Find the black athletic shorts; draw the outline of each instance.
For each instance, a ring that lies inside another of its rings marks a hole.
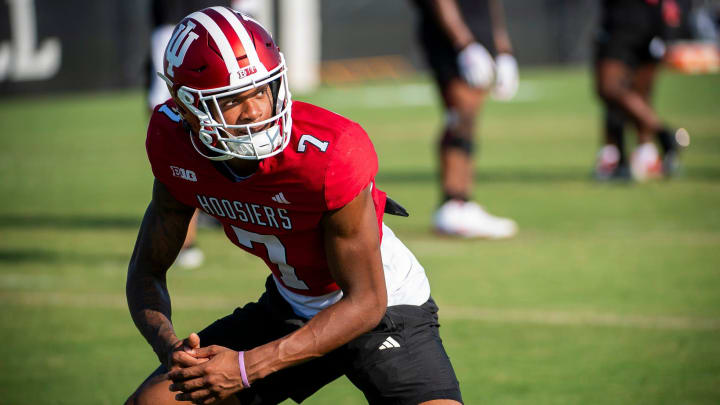
[[[274,373],[263,379],[253,382],[251,388],[240,391],[237,395],[242,404],[276,404],[290,398],[299,403],[333,380],[344,375],[363,392],[369,404],[414,404],[435,399],[452,399],[462,402],[459,384],[438,332],[437,307],[431,297],[423,306],[403,305],[388,307],[385,315],[377,327],[323,357]],[[199,333],[202,346],[219,345],[236,350],[247,350],[289,334],[303,325],[307,320],[295,314],[285,300],[281,297],[271,275],[266,282],[266,291],[257,302],[248,304],[229,315],[216,321]]]
[[[633,32],[629,30],[615,31],[614,32],[602,31],[597,35],[595,42],[595,60],[598,61],[609,59],[618,60],[624,63],[630,67],[636,67],[647,64],[657,63],[661,61],[664,54],[664,44],[663,40],[652,32],[647,33],[639,32]]]
[[[664,51],[665,26],[660,13],[660,7],[656,5],[651,5],[642,0],[605,0],[602,4],[602,11],[601,26],[595,38],[595,60],[612,59],[621,61],[631,67],[658,62],[662,59]]]
[[[440,87],[445,87],[450,80],[461,77],[457,63],[457,53],[447,35],[439,24],[432,8],[426,0],[414,0],[420,13],[417,35],[427,63]],[[482,44],[494,57],[496,53],[490,19],[488,1],[473,0],[471,1],[460,1],[458,5],[465,21],[478,43]]]

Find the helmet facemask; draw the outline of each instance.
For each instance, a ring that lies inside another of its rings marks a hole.
[[[292,104],[286,78],[284,61],[263,80],[244,85],[205,90],[193,89],[182,85],[177,91],[177,98],[184,107],[197,118],[200,127],[197,136],[205,148],[197,146],[195,135],[191,133],[191,140],[198,153],[211,160],[226,160],[234,157],[249,160],[259,160],[280,153],[289,143],[292,124],[290,111]],[[220,100],[264,86],[269,83],[273,104],[273,110],[271,118],[247,124],[230,124],[226,122],[220,107]],[[273,123],[270,127],[263,129],[268,123]],[[273,85],[276,80],[279,85]],[[213,153],[208,154],[207,150]]]

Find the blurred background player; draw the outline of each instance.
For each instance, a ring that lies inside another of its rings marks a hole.
[[[167,44],[177,23],[187,15],[194,11],[217,5],[222,6],[230,6],[235,9],[252,15],[258,0],[152,0],[150,4],[151,10],[151,22],[152,26],[150,42],[150,66],[148,70],[148,86],[147,101],[150,114],[157,105],[162,104],[171,97],[165,82],[158,77],[156,72],[161,72],[163,68],[164,52]],[[204,260],[204,254],[196,245],[197,226],[200,213],[196,212],[190,223],[183,247],[175,262],[179,267],[192,268],[200,266]],[[210,217],[208,221],[214,221]]]
[[[470,200],[473,180],[473,154],[475,147],[475,121],[491,88],[496,98],[506,100],[514,97],[518,87],[518,70],[505,24],[502,6],[498,0],[413,0],[420,13],[418,32],[419,40],[438,86],[442,98],[446,119],[439,141],[440,175],[442,191],[442,202],[433,219],[436,231],[449,235],[497,239],[513,237],[517,231],[517,224],[510,219],[493,216],[476,203]]]
[[[660,62],[666,51],[665,40],[681,26],[684,11],[689,7],[678,0],[602,0],[601,27],[595,42],[595,71],[596,91],[603,103],[605,124],[603,145],[598,154],[595,170],[595,177],[600,180],[633,178],[640,180],[672,175],[678,168],[678,150],[690,142],[686,130],[675,131],[664,124],[653,108],[651,97]],[[629,162],[624,148],[623,135],[626,120],[633,122],[637,130],[637,146]],[[655,138],[660,144],[662,155],[658,152],[654,142]]]

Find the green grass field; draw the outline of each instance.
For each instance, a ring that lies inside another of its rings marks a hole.
[[[375,142],[381,164],[378,185],[411,211],[411,217],[385,219],[425,266],[441,311],[442,335],[469,404],[720,404],[720,76],[682,76],[665,73],[659,81],[656,100],[660,112],[671,123],[688,127],[693,143],[684,156],[684,173],[674,180],[640,184],[599,184],[589,179],[601,122],[586,70],[528,70],[517,103],[490,103],[482,117],[481,158],[478,162],[475,195],[491,212],[517,219],[521,229],[517,238],[507,241],[460,241],[434,236],[428,222],[437,202],[434,138],[442,117],[429,82],[421,78],[395,84],[380,82],[362,86],[327,88],[297,99],[318,103],[363,124]],[[130,320],[124,296],[125,271],[141,217],[150,196],[152,177],[144,152],[145,111],[141,92],[0,100],[0,364],[0,404],[119,404],[156,365],[155,357]],[[174,269],[169,276],[177,332],[186,335],[259,295],[267,273],[261,262],[233,247],[219,231],[201,229],[199,242],[209,259],[197,270]],[[321,390],[308,404],[362,404],[364,397],[343,379]]]

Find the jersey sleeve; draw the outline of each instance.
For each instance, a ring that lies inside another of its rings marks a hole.
[[[164,144],[166,137],[162,135],[168,131],[172,131],[172,124],[177,124],[177,122],[171,114],[170,110],[163,104],[156,107],[151,116],[147,131],[145,145],[148,158],[153,174],[157,180],[166,184],[171,176],[168,165],[162,152],[165,148]],[[166,110],[161,110],[164,105]]]
[[[331,158],[328,164],[325,177],[324,192],[327,210],[333,210],[342,207],[354,199],[366,187],[373,181],[378,169],[378,159],[373,146],[366,132],[358,124],[353,123],[339,136],[333,149]]]

